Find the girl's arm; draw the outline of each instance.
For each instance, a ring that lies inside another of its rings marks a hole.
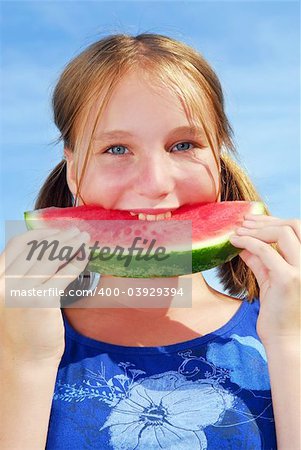
[[[300,425],[301,421],[300,406],[301,401],[300,390],[300,338],[288,338],[287,341],[282,340],[278,342],[276,341],[271,345],[265,346],[267,356],[271,387],[273,408],[275,420],[278,450],[300,450],[301,442]]]
[[[243,227],[236,230],[238,236],[233,241],[234,245],[243,249],[240,256],[256,276],[260,291],[260,308],[256,328],[258,334],[265,348],[267,355],[278,446],[279,450],[300,450],[300,338],[301,332],[300,309],[301,273],[300,261],[301,239],[301,221],[296,219],[282,219],[270,216],[258,215],[247,215],[243,223]],[[276,243],[278,251],[271,247],[271,243]]]
[[[1,401],[0,412],[0,448],[3,450],[22,450],[26,449],[37,450],[44,450],[46,445],[47,434],[53,394],[59,361],[22,362],[10,357],[4,357],[0,363],[0,397]]]
[[[27,243],[33,239],[37,242],[54,237],[60,244],[60,248],[66,243],[77,250],[83,242],[88,242],[89,237],[79,233],[76,229],[62,231],[43,229],[28,231],[10,240],[5,251],[0,256],[0,450],[7,450],[45,450],[53,394],[58,368],[65,348],[64,325],[60,307],[60,296],[46,293],[52,289],[60,291],[65,289],[71,281],[83,271],[87,263],[87,258],[82,260],[74,258],[61,268],[59,258],[51,262],[46,251],[41,260],[34,258],[25,261]],[[34,289],[44,291],[45,295],[13,297],[11,291],[21,288],[28,292]],[[43,274],[42,278],[37,281],[36,274]]]

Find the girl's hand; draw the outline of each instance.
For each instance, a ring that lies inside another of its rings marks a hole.
[[[236,247],[245,249],[239,255],[256,277],[260,290],[260,309],[257,324],[257,332],[264,345],[280,342],[290,339],[300,338],[300,294],[301,278],[300,273],[301,221],[296,219],[287,220],[265,215],[246,215],[243,227],[236,230],[236,234],[230,238],[231,243]],[[280,254],[268,244],[276,243]]]
[[[7,360],[16,360],[22,362],[59,362],[64,351],[65,346],[64,337],[64,326],[60,308],[60,298],[59,291],[65,289],[84,269],[88,261],[88,254],[81,260],[75,257],[67,262],[63,262],[57,258],[52,260],[46,251],[40,261],[36,256],[28,259],[28,243],[35,239],[39,244],[43,241],[49,244],[56,240],[59,244],[57,253],[65,246],[74,249],[71,253],[75,256],[81,244],[89,240],[87,233],[80,233],[77,229],[61,231],[50,229],[41,229],[29,231],[13,238],[9,242],[5,250],[0,256],[0,353],[8,358]],[[13,294],[19,290],[26,294],[18,297]],[[39,295],[39,290],[44,295]],[[36,295],[31,294],[34,290]]]

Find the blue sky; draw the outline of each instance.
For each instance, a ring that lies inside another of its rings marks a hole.
[[[300,133],[299,129],[300,113],[300,55],[299,51],[300,27],[300,2],[282,1],[129,1],[40,1],[1,1],[1,89],[2,93],[1,140],[1,178],[2,220],[23,219],[23,211],[33,208],[34,199],[40,186],[50,170],[61,158],[63,147],[52,145],[59,134],[52,123],[50,103],[52,89],[64,65],[73,57],[91,43],[107,34],[124,32],[134,34],[149,32],[165,34],[183,41],[199,50],[216,70],[224,90],[227,112],[235,132],[235,139],[241,160],[270,209],[273,215],[285,218],[300,216]],[[2,233],[1,248],[4,242]]]

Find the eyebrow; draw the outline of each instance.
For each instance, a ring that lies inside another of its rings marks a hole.
[[[108,139],[116,139],[130,137],[135,138],[135,135],[133,133],[123,130],[112,130],[96,135],[95,138],[92,140],[96,141]],[[180,133],[186,133],[193,137],[200,136],[198,137],[204,136],[204,134],[202,130],[198,127],[192,126],[181,126],[172,130],[168,133],[168,137],[172,137],[173,136]]]

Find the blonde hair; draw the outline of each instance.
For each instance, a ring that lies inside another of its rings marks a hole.
[[[72,60],[65,68],[55,86],[52,103],[55,123],[61,133],[57,142],[63,141],[65,146],[74,153],[75,164],[77,164],[79,152],[84,152],[84,162],[80,177],[77,169],[77,197],[81,198],[81,183],[90,157],[93,134],[110,99],[116,86],[127,73],[133,70],[141,70],[150,77],[153,86],[158,83],[173,91],[181,101],[190,124],[202,127],[220,172],[218,195],[222,201],[242,200],[247,201],[263,201],[245,171],[234,159],[238,157],[233,140],[233,131],[225,113],[223,91],[217,75],[201,54],[189,46],[164,35],[144,33],[136,36],[121,34],[110,35],[92,44]],[[238,255],[233,259],[217,268],[219,278],[225,290],[240,298],[246,297],[251,303],[259,294],[259,288],[255,276]],[[52,171],[41,189],[35,205],[36,209],[52,206],[65,207],[73,205],[73,197],[66,182],[66,161],[62,160]],[[90,121],[91,114],[95,114],[95,120]],[[268,207],[264,204],[266,214],[269,214]]]

